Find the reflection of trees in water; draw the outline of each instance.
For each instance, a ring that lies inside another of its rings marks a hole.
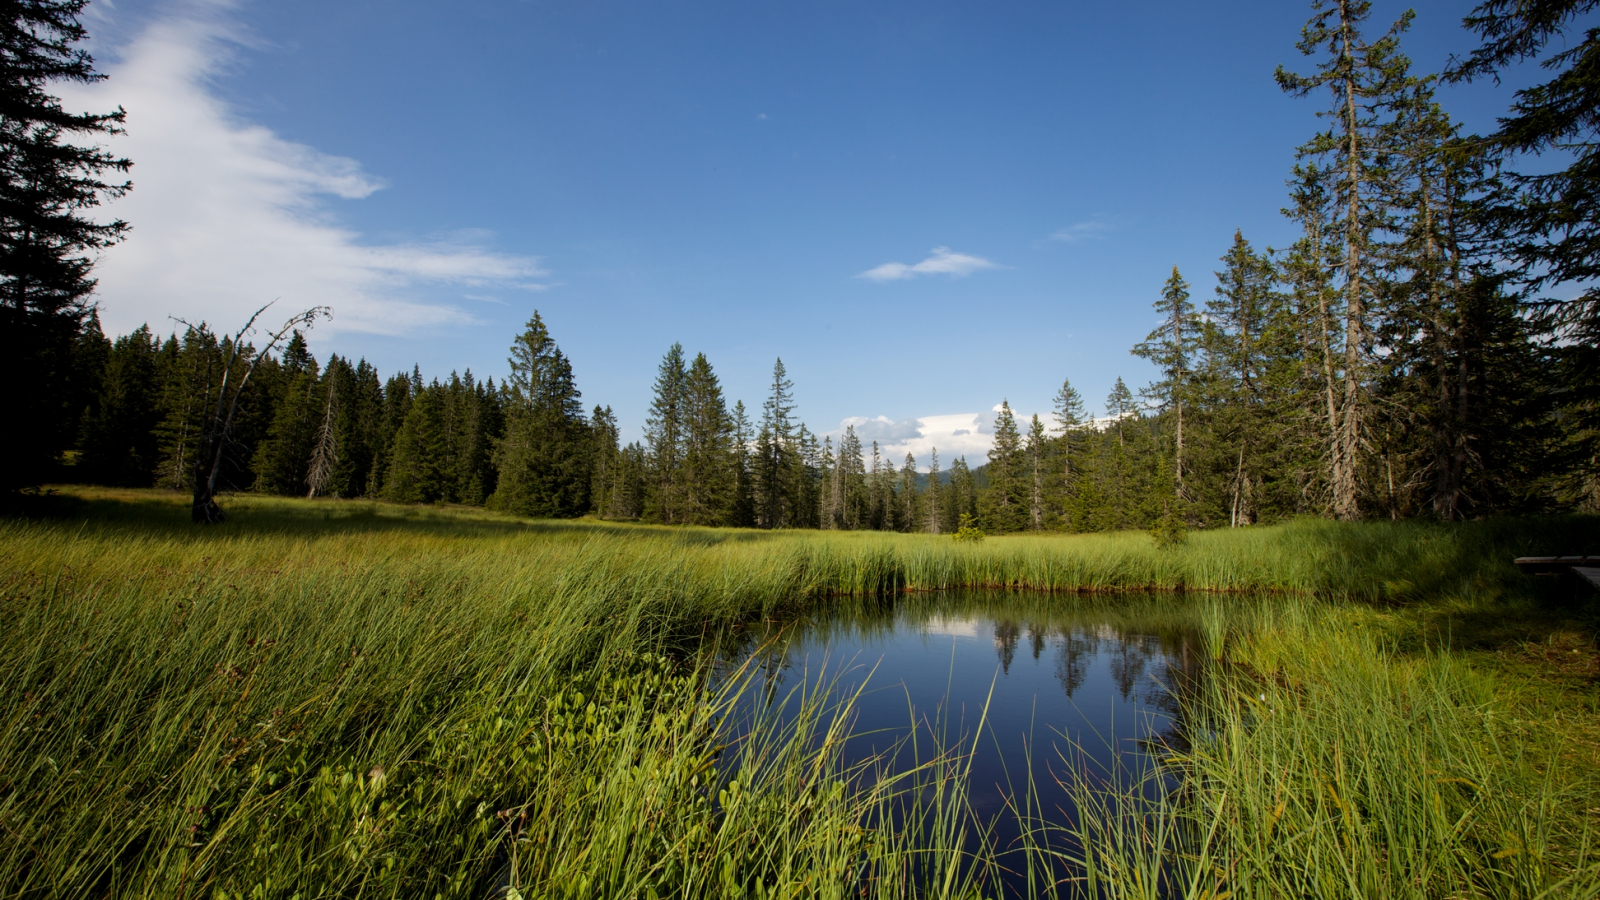
[[[1156,728],[1148,738],[1158,745],[1176,748],[1188,746],[1185,707],[1198,689],[1204,660],[1192,632],[1178,629],[1151,634],[1133,632],[1107,626],[1088,628],[1076,625],[1061,625],[1053,629],[1032,622],[1026,626],[1031,638],[1040,644],[1049,637],[1056,677],[1069,699],[1087,683],[1091,661],[1106,654],[1109,674],[1124,701],[1137,696],[1143,707],[1162,714],[1153,724]]]
[[[1153,679],[1143,699],[1146,704],[1165,713],[1167,724],[1149,737],[1156,751],[1186,752],[1191,746],[1191,737],[1195,724],[1188,712],[1195,706],[1205,673],[1205,657],[1195,640],[1185,638],[1178,647],[1170,649],[1164,654],[1158,676]]]
[[[1058,638],[1055,649],[1056,676],[1062,684],[1067,695],[1070,699],[1085,682],[1088,674],[1088,664],[1098,651],[1097,642],[1093,636],[1085,632],[1077,631],[1067,631]]]
[[[844,598],[814,617],[752,623],[705,636],[721,663],[714,667],[725,675],[742,664],[755,668],[756,681],[766,688],[763,699],[770,704],[797,662],[789,653],[798,646],[825,647],[842,638],[870,646],[878,640],[894,640],[902,631],[966,622],[978,627],[992,622],[993,645],[1001,668],[1008,674],[1024,632],[1034,659],[1039,661],[1049,648],[1056,679],[1070,699],[1088,682],[1093,659],[1104,654],[1110,678],[1125,702],[1137,696],[1143,706],[1157,713],[1151,737],[1158,745],[1187,746],[1186,699],[1194,695],[1203,672],[1205,655],[1199,652],[1190,622],[1181,612],[1183,599],[1155,594],[1143,599],[1149,605],[1135,614],[1126,598],[1114,604],[1078,605],[1048,595],[965,593],[955,592],[859,602]]]
[[[1110,672],[1121,696],[1125,700],[1131,699],[1137,686],[1146,669],[1150,655],[1145,641],[1137,636],[1125,636],[1118,644],[1109,661]]]
[[[995,623],[994,630],[994,643],[1004,672],[1009,675],[1009,668],[1014,658],[1015,652],[1020,634],[1020,628],[1014,620],[1000,620]]]

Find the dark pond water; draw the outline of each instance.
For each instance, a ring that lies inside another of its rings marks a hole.
[[[847,763],[902,747],[890,766],[915,764],[902,746],[914,728],[945,746],[963,745],[971,755],[969,800],[974,813],[993,827],[993,840],[1013,869],[1019,828],[1014,812],[1031,789],[1044,819],[1067,824],[1077,813],[1062,782],[1077,773],[1100,778],[1149,770],[1150,756],[1185,744],[1180,697],[1201,678],[1203,656],[1185,600],[1169,595],[1131,595],[1093,599],[1023,594],[948,593],[913,595],[886,606],[843,604],[833,618],[785,623],[747,637],[743,657],[760,670],[748,702],[798,707],[800,684],[830,684],[835,696],[865,688],[854,705],[853,737],[845,752]],[[1017,876],[1010,876],[1007,893],[1018,894]]]

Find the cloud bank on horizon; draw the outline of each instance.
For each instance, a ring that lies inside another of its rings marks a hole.
[[[239,118],[211,89],[210,82],[240,42],[225,14],[198,4],[184,7],[186,14],[156,20],[121,47],[96,50],[108,79],[95,84],[62,86],[66,106],[99,111],[122,105],[127,111],[127,134],[112,139],[111,149],[134,160],[132,192],[103,211],[133,223],[127,241],[107,251],[96,269],[102,320],[109,333],[124,333],[146,321],[159,331],[171,315],[232,330],[260,306],[276,298],[287,311],[322,305],[332,307],[336,318],[318,336],[337,329],[394,335],[442,325],[471,323],[474,317],[453,303],[428,294],[442,285],[541,289],[534,280],[546,274],[534,259],[489,250],[484,232],[463,232],[419,242],[373,243],[334,222],[329,211],[330,200],[360,200],[385,186],[355,160],[326,154]]]
[[[984,258],[952,251],[947,247],[936,247],[927,259],[911,265],[897,262],[890,262],[860,273],[856,277],[875,282],[884,282],[909,279],[928,274],[943,274],[955,277],[963,277],[979,270],[1001,268],[998,264]]]
[[[995,417],[1001,407],[997,403],[990,411],[929,416],[896,421],[881,415],[876,417],[856,416],[842,420],[836,431],[826,433],[835,439],[852,425],[870,461],[871,442],[877,441],[884,463],[898,469],[908,452],[915,457],[918,471],[927,471],[934,449],[938,452],[941,469],[948,469],[950,462],[963,456],[972,467],[986,464],[993,440]],[[1013,410],[1019,430],[1025,432],[1032,414]],[[1053,420],[1041,414],[1048,428],[1053,425]]]

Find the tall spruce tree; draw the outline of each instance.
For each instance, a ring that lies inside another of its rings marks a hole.
[[[1298,75],[1279,67],[1276,74],[1282,90],[1300,98],[1326,89],[1332,102],[1320,113],[1332,123],[1298,150],[1302,158],[1322,161],[1330,198],[1326,228],[1342,249],[1336,276],[1345,316],[1343,340],[1343,392],[1338,402],[1331,457],[1333,508],[1339,519],[1354,519],[1360,516],[1358,473],[1365,436],[1369,388],[1370,306],[1380,289],[1380,238],[1389,212],[1382,203],[1393,148],[1392,111],[1394,101],[1407,82],[1408,61],[1399,51],[1398,35],[1408,27],[1413,14],[1408,12],[1380,39],[1368,42],[1360,31],[1371,10],[1367,0],[1317,0],[1297,48],[1306,57],[1323,56],[1314,75]]]
[[[621,462],[620,431],[616,417],[610,406],[602,407],[597,404],[591,413],[589,421],[592,436],[591,457],[591,509],[601,517],[614,517],[620,488]]]
[[[955,533],[965,521],[975,523],[984,528],[1003,530],[992,524],[980,503],[981,490],[976,475],[963,456],[959,456],[950,464],[948,483],[945,487],[943,511],[943,531]]]
[[[1049,442],[1046,430],[1039,416],[1033,414],[1026,438],[1025,450],[1028,466],[1029,505],[1028,528],[1036,531],[1045,528],[1045,499],[1047,487]]]
[[[754,480],[751,468],[751,450],[756,437],[745,406],[741,400],[736,402],[731,416],[733,433],[733,456],[732,460],[734,483],[730,512],[729,524],[736,527],[754,527],[757,522],[757,511]]]
[[[1072,386],[1069,378],[1064,380],[1054,399],[1053,416],[1056,434],[1051,469],[1052,476],[1048,486],[1048,502],[1064,527],[1070,531],[1078,527],[1079,473],[1081,466],[1081,449],[1093,431],[1081,393]]]
[[[1547,333],[1557,367],[1549,383],[1560,411],[1552,420],[1566,426],[1558,456],[1545,464],[1574,473],[1572,478],[1555,477],[1559,499],[1600,511],[1600,29],[1591,20],[1597,0],[1484,0],[1463,21],[1482,40],[1480,46],[1445,73],[1454,81],[1495,78],[1518,63],[1533,60],[1553,75],[1545,82],[1519,90],[1497,130],[1483,142],[1507,171],[1506,189],[1488,192],[1474,204],[1473,217],[1488,227],[1498,254],[1512,261],[1530,310]],[[1565,288],[1565,296],[1545,294],[1550,288]],[[1552,156],[1565,163],[1564,168],[1548,164]]]
[[[1188,285],[1175,265],[1154,306],[1163,321],[1145,340],[1133,348],[1132,354],[1148,359],[1159,367],[1163,378],[1147,389],[1147,394],[1157,401],[1159,409],[1172,414],[1174,421],[1174,441],[1171,470],[1173,474],[1175,495],[1182,501],[1187,495],[1185,488],[1184,404],[1191,387],[1191,363],[1199,341],[1199,320],[1189,299]]]
[[[688,373],[681,343],[674,343],[664,357],[659,367],[645,433],[654,474],[646,508],[649,517],[670,525],[685,520],[687,501],[682,468],[685,449],[685,410]]]
[[[684,381],[683,398],[683,481],[684,519],[690,523],[704,525],[720,525],[727,523],[736,485],[732,444],[734,440],[733,426],[719,381],[704,353],[698,353],[690,365]]]
[[[389,456],[389,469],[384,482],[384,498],[401,503],[432,503],[451,499],[449,494],[453,484],[452,459],[446,422],[447,389],[436,381],[414,394],[404,420],[394,438]]]
[[[582,515],[588,508],[590,480],[588,428],[570,363],[554,342],[537,310],[513,343],[509,360],[510,374],[504,386],[506,427],[496,455],[498,482],[490,504],[495,508],[528,516],[562,518]]]
[[[1226,479],[1223,497],[1230,527],[1251,524],[1259,520],[1259,504],[1264,476],[1262,454],[1269,452],[1276,436],[1272,434],[1267,352],[1270,325],[1276,312],[1275,272],[1270,260],[1257,252],[1237,230],[1230,250],[1221,258],[1225,268],[1216,274],[1218,283],[1206,309],[1206,319],[1201,332],[1202,370],[1199,375],[1219,468],[1232,470]]]
[[[892,530],[893,488],[893,469],[883,458],[879,443],[875,439],[872,443],[869,477],[869,509],[866,528],[879,531]]]
[[[1099,529],[1122,529],[1132,527],[1137,523],[1135,504],[1137,486],[1134,477],[1129,431],[1141,423],[1134,395],[1119,376],[1106,400],[1107,438],[1114,434],[1115,440],[1102,440],[1102,458],[1097,464],[1101,485],[1097,492],[1103,503],[1095,518],[1095,527]]]
[[[80,20],[88,0],[11,0],[0,10],[0,379],[16,388],[5,391],[0,412],[13,434],[0,458],[0,492],[38,484],[73,440],[79,408],[74,402],[73,346],[91,308],[89,299],[96,282],[90,275],[98,252],[120,241],[129,227],[120,218],[107,222],[91,213],[104,201],[121,196],[132,184],[115,180],[129,171],[132,162],[106,151],[100,142],[122,130],[124,110],[101,114],[68,112],[50,90],[61,83],[89,84],[104,79],[81,44],[88,38]]]
[[[899,473],[896,497],[896,509],[895,524],[896,530],[903,532],[919,531],[919,517],[921,506],[917,485],[917,476],[916,461],[912,453],[907,452]]]
[[[780,357],[775,363],[769,397],[764,405],[760,432],[757,439],[754,485],[758,508],[758,524],[765,528],[782,528],[793,524],[799,499],[795,474],[803,467],[799,443],[791,417],[793,412],[792,386]]]
[[[1026,527],[1028,512],[1028,484],[1025,477],[1026,468],[1021,436],[1008,401],[1004,399],[994,421],[994,435],[987,465],[989,488],[984,494],[981,515],[983,527],[998,534],[1022,530]],[[952,486],[955,479],[956,465],[952,464]],[[962,458],[961,469],[967,466]]]

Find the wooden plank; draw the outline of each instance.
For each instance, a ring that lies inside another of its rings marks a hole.
[[[1585,579],[1593,586],[1597,589],[1600,589],[1600,567],[1578,566],[1572,566],[1572,571]]]
[[[1600,567],[1600,556],[1544,556],[1542,557],[1520,557],[1513,561],[1524,574],[1556,574],[1570,568],[1581,567]]]

